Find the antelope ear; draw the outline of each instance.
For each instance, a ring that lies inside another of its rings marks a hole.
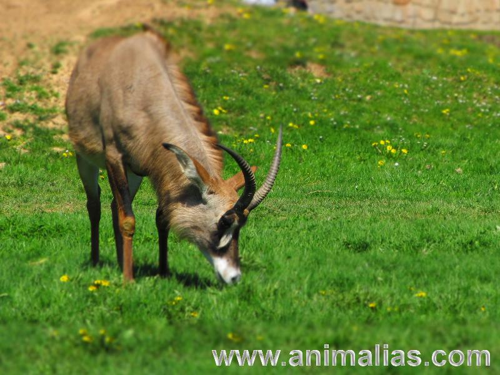
[[[174,145],[166,143],[163,143],[163,147],[168,150],[174,153],[179,163],[181,169],[187,178],[199,188],[201,192],[205,191],[208,184],[209,184],[210,178],[208,173],[202,165],[195,159],[190,157],[185,151],[178,147]]]
[[[238,172],[238,173],[226,180],[226,183],[237,192],[240,189],[245,186],[245,181],[244,176],[242,172]],[[254,174],[258,168],[259,167],[253,166],[252,165],[251,169]]]

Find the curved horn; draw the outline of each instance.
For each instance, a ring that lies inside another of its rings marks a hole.
[[[279,130],[279,134],[276,146],[276,150],[270,169],[268,173],[265,181],[253,197],[252,201],[247,208],[250,211],[257,207],[265,198],[272,188],[278,172],[280,167],[281,156],[282,150],[282,124]]]
[[[251,169],[250,165],[236,152],[218,143],[218,147],[230,154],[237,163],[242,171],[245,181],[245,185],[244,192],[234,206],[233,209],[238,212],[243,212],[248,206],[252,200],[254,196],[256,189],[256,183],[254,174]]]

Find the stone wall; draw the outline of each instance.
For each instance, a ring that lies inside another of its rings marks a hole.
[[[500,30],[500,0],[307,0],[308,6],[313,13],[327,14],[335,18],[347,20],[356,20],[410,28],[454,28],[488,30]]]

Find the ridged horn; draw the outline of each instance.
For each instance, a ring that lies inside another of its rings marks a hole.
[[[257,207],[265,198],[271,190],[272,188],[279,170],[280,166],[282,151],[282,130],[283,126],[281,124],[279,131],[275,154],[269,171],[267,175],[266,180],[256,193],[247,208],[250,211]]]
[[[226,147],[218,143],[218,146],[232,156],[239,166],[244,176],[245,181],[245,185],[243,193],[235,204],[233,208],[236,212],[243,212],[249,205],[252,201],[256,190],[256,182],[254,174],[251,169],[250,165],[237,153],[233,150]]]

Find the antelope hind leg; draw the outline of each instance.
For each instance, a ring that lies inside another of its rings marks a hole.
[[[84,186],[87,198],[87,208],[91,225],[91,260],[94,267],[99,263],[99,225],[101,214],[100,189],[98,184],[99,168],[89,162],[79,155],[77,154],[76,158],[79,174]]]

